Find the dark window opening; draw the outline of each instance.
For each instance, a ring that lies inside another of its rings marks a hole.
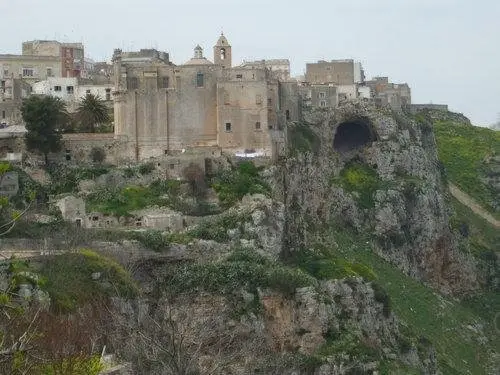
[[[287,122],[288,121],[290,120],[290,111],[288,110],[286,110],[285,114]]]
[[[175,167],[175,164],[169,164],[169,167],[172,171]]]
[[[104,100],[108,101],[111,100],[111,90],[110,88],[106,88],[105,91],[105,97],[106,99]]]
[[[225,131],[227,132],[231,132],[231,123],[226,123],[225,126]]]
[[[98,221],[99,217],[98,219],[98,216],[93,216],[92,219],[92,221]]]
[[[243,75],[241,74],[237,74],[236,77],[238,79],[242,79],[243,77]]]
[[[6,111],[4,110],[2,110],[2,119],[5,119],[6,117]]]
[[[359,119],[348,121],[342,123],[338,126],[336,131],[333,145],[335,150],[339,152],[346,152],[360,148],[376,140],[374,133],[368,121],[363,119]]]
[[[72,86],[67,86],[66,88],[67,94],[73,94],[74,92],[74,87]]]
[[[138,89],[139,85],[139,81],[137,77],[129,77],[127,81],[127,89],[133,90]]]
[[[159,88],[168,88],[169,86],[169,77],[161,77],[159,83]]]
[[[255,128],[256,130],[260,130],[261,128],[261,123],[260,122],[256,122],[255,124]]]
[[[76,219],[76,225],[77,227],[81,227],[82,221],[81,219]]]
[[[269,98],[267,99],[267,103],[269,106],[272,105],[272,100],[273,99]]]
[[[54,91],[58,92],[62,91],[62,90],[61,86],[54,86]]]
[[[196,77],[196,86],[199,87],[203,87],[204,85],[204,77],[203,73],[199,72]]]
[[[164,150],[164,154],[167,155],[168,154],[168,150]]]

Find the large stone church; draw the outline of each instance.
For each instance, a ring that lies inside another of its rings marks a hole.
[[[283,142],[284,122],[298,120],[299,102],[296,83],[282,81],[279,75],[264,66],[248,66],[232,67],[232,48],[226,37],[222,33],[213,49],[213,62],[205,57],[200,46],[196,46],[193,58],[181,65],[172,64],[167,53],[154,50],[142,50],[138,52],[124,52],[115,49],[113,60],[115,84],[114,100],[115,138],[126,144],[124,157],[137,160],[171,154],[177,151],[195,148],[215,148],[229,152],[244,152],[250,150],[267,155],[275,154]]]

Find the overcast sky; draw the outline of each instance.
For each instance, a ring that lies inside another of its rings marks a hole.
[[[238,64],[243,60],[270,58],[290,58],[293,74],[303,74],[306,62],[314,62],[319,59],[353,58],[362,62],[368,78],[379,75],[388,76],[394,82],[407,82],[412,90],[412,102],[417,103],[446,103],[453,110],[467,114],[477,125],[487,125],[495,122],[500,111],[500,0],[300,0],[205,0],[88,0],[78,1],[56,0],[0,0],[0,53],[20,53],[22,41],[36,39],[52,39],[85,43],[86,55],[96,60],[109,60],[115,47],[130,50],[152,47],[169,52],[173,63],[181,64],[192,56],[194,46],[199,43],[204,49],[206,57],[212,59],[212,49],[222,29],[233,47],[233,64]]]

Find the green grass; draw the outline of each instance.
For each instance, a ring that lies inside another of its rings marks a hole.
[[[110,296],[118,296],[127,298],[136,296],[138,292],[137,286],[128,273],[116,262],[89,250],[83,250],[77,253],[70,253],[44,258],[36,271],[43,277],[45,281],[42,289],[49,293],[51,300],[51,309],[57,312],[72,312],[78,307],[90,302],[98,302]],[[92,273],[101,273],[101,277],[97,280],[92,280]]]
[[[78,183],[83,180],[94,179],[109,172],[109,169],[105,167],[90,167],[86,168],[82,167],[75,168],[59,166],[54,167],[49,167],[47,170],[51,177],[51,183],[48,189],[50,194],[54,194],[55,195],[65,193],[76,192],[78,189]]]
[[[188,263],[171,266],[165,281],[165,287],[171,294],[197,293],[201,291],[218,294],[231,294],[242,288],[252,292],[259,288],[269,288],[281,292],[286,295],[292,295],[296,288],[315,285],[317,281],[307,273],[296,267],[285,265],[262,256],[250,248],[236,247],[229,256],[222,260],[206,263]]]
[[[429,339],[436,348],[439,362],[443,369],[443,374],[486,374],[485,365],[490,356],[487,350],[500,347],[500,339],[494,328],[492,316],[497,313],[487,306],[473,301],[463,302],[441,296],[430,288],[404,274],[372,252],[370,246],[370,238],[344,232],[336,232],[330,236],[337,244],[338,256],[344,257],[347,261],[361,263],[371,267],[378,276],[377,283],[387,291],[391,300],[391,307],[394,312],[416,337],[423,336]],[[479,342],[473,332],[467,326],[473,326],[479,323],[484,324],[484,331],[491,341],[487,344]],[[488,297],[477,297],[484,302]]]
[[[485,220],[477,215],[471,210],[452,197],[450,203],[453,209],[453,213],[450,218],[450,222],[454,230],[463,232],[465,231],[463,240],[469,244],[469,249],[474,256],[479,257],[486,251],[500,251],[500,231]]]
[[[175,205],[176,197],[179,193],[180,182],[174,180],[162,181],[157,180],[148,186],[127,186],[119,190],[107,189],[94,192],[90,194],[87,200],[87,210],[120,216],[128,216],[133,211],[156,205],[161,206],[171,206]]]
[[[449,122],[435,122],[434,127],[440,160],[444,165],[449,179],[477,201],[487,210],[494,214],[498,218],[500,218],[500,212],[494,210],[494,202],[500,199],[499,194],[482,181],[482,177],[492,173],[486,161],[489,157],[500,154],[500,132],[485,128],[465,125],[447,121]]]
[[[356,162],[352,162],[347,164],[341,172],[339,177],[334,179],[332,183],[338,183],[345,189],[350,192],[356,192],[357,194],[355,199],[362,208],[374,208],[374,195],[377,189],[379,189],[381,185],[381,181],[376,171],[368,165]]]
[[[293,124],[287,128],[287,133],[289,148],[291,155],[295,155],[299,153],[311,152],[316,153],[319,151],[321,144],[321,139],[308,124]]]
[[[238,164],[237,166],[229,170],[225,170],[216,176],[212,184],[212,187],[216,192],[223,206],[228,207],[233,205],[244,196],[248,194],[260,194],[269,195],[271,191],[270,187],[262,178],[259,173],[261,169],[257,167],[251,162],[246,161]]]

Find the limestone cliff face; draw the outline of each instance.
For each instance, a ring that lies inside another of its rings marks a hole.
[[[283,197],[285,204],[286,227],[283,253],[289,253],[302,247],[313,246],[311,233],[321,226],[349,228],[370,237],[376,251],[384,258],[393,263],[407,274],[435,285],[445,292],[464,293],[475,289],[477,285],[474,264],[457,250],[456,242],[449,228],[447,209],[444,198],[445,187],[441,176],[432,129],[423,126],[401,114],[397,114],[359,102],[349,102],[332,111],[305,113],[305,125],[292,125],[288,133],[288,142],[290,154],[282,168]],[[304,148],[304,138],[307,142]]]
[[[380,362],[370,357],[370,350],[380,351],[387,359],[394,359],[420,370],[422,374],[437,374],[437,364],[434,349],[430,346],[423,351],[412,346],[401,348],[403,337],[399,332],[397,320],[394,315],[385,311],[382,303],[377,302],[371,285],[360,278],[352,278],[348,280],[334,280],[322,282],[316,287],[298,288],[292,297],[269,290],[259,289],[255,294],[240,289],[229,295],[200,294],[179,296],[172,299],[161,298],[150,305],[146,300],[136,302],[115,300],[117,331],[123,334],[118,336],[117,353],[135,363],[137,373],[161,374],[165,373],[238,374],[340,375],[358,373],[372,373],[378,369]],[[322,365],[311,361],[319,351],[329,358]],[[235,311],[235,304],[238,299],[247,303],[247,310]],[[367,352],[352,350],[356,347],[363,348]],[[250,306],[259,306],[258,310],[252,311]]]

